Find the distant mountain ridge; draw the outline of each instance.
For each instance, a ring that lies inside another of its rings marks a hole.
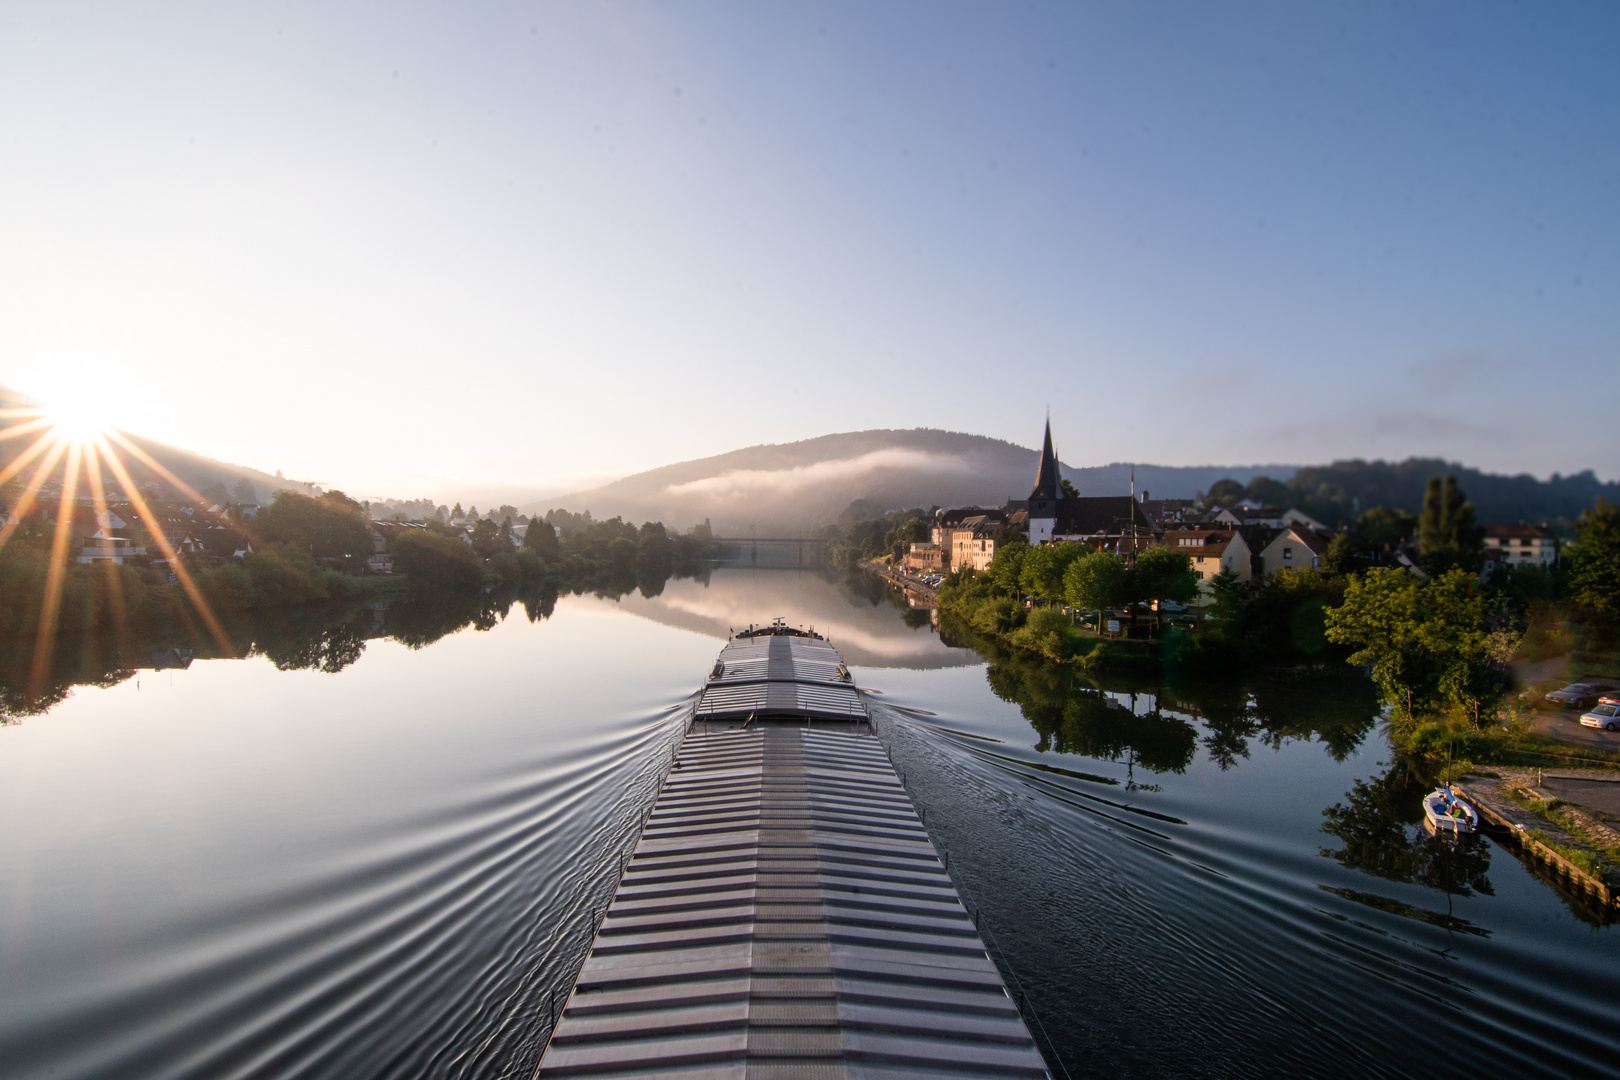
[[[719,535],[798,536],[827,525],[856,499],[889,508],[999,504],[1028,496],[1038,464],[1037,451],[1003,440],[965,433],[923,428],[904,430],[882,429],[832,434],[791,443],[757,445],[706,458],[660,467],[576,494],[520,507],[527,513],[542,513],[554,507],[639,521],[656,519],[679,529],[707,519]],[[1137,494],[1147,492],[1158,498],[1189,498],[1225,477],[1246,482],[1259,474],[1286,481],[1299,467],[1294,465],[1180,467],[1117,463],[1090,467],[1063,466],[1063,474],[1085,495],[1128,495],[1134,466]]]
[[[837,433],[785,444],[764,444],[653,469],[570,495],[529,502],[519,508],[530,515],[554,507],[635,521],[661,521],[679,530],[707,519],[720,536],[803,536],[834,522],[857,499],[882,510],[933,506],[996,505],[1026,497],[1033,486],[1038,456],[1034,449],[980,435],[921,428]],[[1533,476],[1492,474],[1441,459],[1409,458],[1401,462],[1346,460],[1325,465],[1177,466],[1120,463],[1060,469],[1083,495],[1129,494],[1133,468],[1136,494],[1158,498],[1193,498],[1223,478],[1248,483],[1261,475],[1276,481],[1266,499],[1300,506],[1326,522],[1343,522],[1380,503],[1418,513],[1428,477],[1454,472],[1482,521],[1570,522],[1599,498],[1620,502],[1620,482],[1600,480],[1592,470],[1541,480]],[[124,436],[200,493],[220,484],[233,498],[239,481],[250,481],[260,502],[282,487],[308,493],[311,486],[248,467],[227,463],[126,432]],[[0,439],[0,470],[32,443],[32,438]],[[36,408],[38,401],[0,385],[0,408]],[[128,464],[137,483],[161,478],[132,458]],[[22,421],[0,414],[0,431]]]
[[[1509,475],[1486,473],[1471,467],[1442,459],[1412,457],[1399,462],[1357,459],[1336,461],[1328,465],[1302,467],[1288,483],[1293,496],[1286,500],[1329,522],[1349,521],[1372,506],[1385,505],[1416,513],[1421,511],[1428,478],[1452,474],[1475,509],[1479,522],[1569,523],[1601,498],[1620,503],[1620,482],[1602,482],[1591,469],[1567,476],[1556,474],[1544,481],[1528,474]]]

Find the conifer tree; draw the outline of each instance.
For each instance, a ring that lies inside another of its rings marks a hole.
[[[1419,530],[1420,547],[1425,570],[1436,578],[1454,567],[1478,572],[1483,544],[1483,530],[1477,525],[1474,508],[1458,486],[1455,475],[1449,473],[1443,481],[1438,477],[1431,477],[1428,482]]]

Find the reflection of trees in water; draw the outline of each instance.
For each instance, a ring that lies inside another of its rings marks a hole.
[[[940,636],[950,644],[973,648],[990,663],[986,677],[997,696],[1018,706],[1041,738],[1036,748],[1113,760],[1128,760],[1156,772],[1183,771],[1190,763],[1200,742],[1194,720],[1205,729],[1201,743],[1213,762],[1227,770],[1248,757],[1251,742],[1258,738],[1278,747],[1287,739],[1320,740],[1336,761],[1353,753],[1376,727],[1379,711],[1375,688],[1360,672],[1342,665],[1319,665],[1254,673],[1243,679],[1192,675],[1179,668],[1167,671],[1086,672],[1011,650],[945,614]],[[1135,708],[1139,698],[1150,706],[1144,713]],[[1129,694],[1129,707],[1117,697]]]
[[[1398,761],[1382,775],[1356,783],[1343,802],[1323,810],[1323,832],[1342,841],[1343,849],[1321,849],[1321,854],[1349,868],[1392,881],[1417,884],[1452,895],[1493,894],[1487,875],[1490,863],[1489,846],[1478,842],[1457,843],[1429,835],[1422,827],[1421,797],[1432,789],[1433,779],[1406,761]]]
[[[999,697],[1017,705],[1040,737],[1035,749],[1112,760],[1125,760],[1155,772],[1183,772],[1191,762],[1197,746],[1195,729],[1185,721],[1155,709],[1143,715],[1108,696],[1097,684],[1081,677],[1071,666],[1053,664],[1000,649],[991,642],[973,641],[990,662],[986,676],[992,691]]]
[[[289,617],[288,612],[277,612],[261,621],[254,638],[252,653],[264,655],[279,670],[317,670],[335,674],[356,662],[365,649],[366,635],[359,617],[345,610],[342,621],[311,620]]]
[[[1064,704],[1060,725],[1053,731],[1037,729],[1043,738],[1037,748],[1110,760],[1126,759],[1153,772],[1183,772],[1193,759],[1197,744],[1195,729],[1185,721],[1156,710],[1140,715],[1098,691],[1076,687]]]
[[[931,626],[931,619],[930,610],[926,608],[913,608],[908,606],[902,613],[902,621],[909,629],[918,630]]]
[[[416,589],[393,603],[357,603],[274,609],[231,616],[225,621],[226,648],[200,627],[168,626],[65,634],[59,638],[43,688],[31,698],[28,693],[34,649],[33,640],[0,639],[0,724],[44,713],[68,697],[75,686],[113,686],[135,676],[140,671],[187,667],[192,660],[264,656],[281,671],[312,670],[336,674],[359,660],[369,640],[389,637],[416,650],[467,627],[486,631],[507,617],[516,603],[531,622],[551,617],[559,594],[553,589],[507,587],[471,596]]]
[[[876,574],[853,568],[842,579],[843,588],[851,598],[852,603],[863,601],[874,607],[887,602],[893,603],[893,589],[887,580]]]
[[[1342,761],[1357,750],[1376,726],[1381,711],[1375,685],[1358,670],[1342,663],[1265,672],[1247,681],[1253,697],[1252,710],[1264,729],[1265,735],[1274,747],[1287,738],[1303,739],[1315,737],[1323,743],[1334,761]]]

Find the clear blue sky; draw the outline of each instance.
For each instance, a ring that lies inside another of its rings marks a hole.
[[[745,445],[869,427],[939,426],[1035,443],[1048,404],[1065,460],[1237,463],[1436,453],[1499,471],[1620,470],[1620,4],[1363,3],[736,4],[23,5],[0,6],[0,382],[47,397],[94,396],[120,425],[236,461],[373,494],[450,496],[476,480],[541,484],[630,471]]]

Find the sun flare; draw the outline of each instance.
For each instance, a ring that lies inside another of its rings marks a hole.
[[[92,402],[81,400],[54,403],[46,408],[45,415],[54,431],[65,440],[78,444],[92,443],[97,437],[105,435],[112,427],[104,411]]]
[[[31,698],[39,693],[49,671],[71,563],[86,561],[71,552],[76,516],[83,510],[94,512],[95,529],[124,527],[102,524],[102,515],[111,513],[109,494],[119,503],[119,518],[139,522],[170,575],[189,599],[191,611],[200,618],[223,648],[231,647],[227,635],[130,470],[135,465],[166,482],[194,504],[207,504],[202,496],[113,425],[92,393],[18,405],[0,403],[0,489],[6,489],[4,511],[0,513],[0,552],[26,524],[33,531],[22,534],[38,539],[40,529],[50,542],[28,692]],[[109,574],[104,583],[117,618],[123,619],[122,581],[114,561],[104,560],[101,567]]]

